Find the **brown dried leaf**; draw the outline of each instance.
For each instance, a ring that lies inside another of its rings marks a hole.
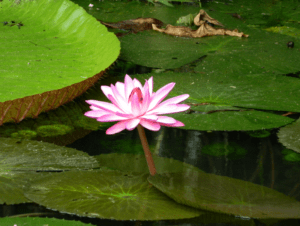
[[[205,23],[203,25],[198,28],[198,30],[193,30],[188,27],[178,26],[167,25],[166,29],[161,29],[157,28],[155,24],[152,25],[153,29],[154,30],[171,35],[175,36],[184,37],[189,37],[198,38],[208,36],[221,35],[225,35],[243,37],[247,37],[250,35],[247,35],[242,32],[238,32],[238,30],[237,29],[233,30],[229,30],[221,28],[217,28],[217,29]]]
[[[154,24],[152,24],[152,28],[157,31],[171,35],[175,36],[184,37],[191,37],[196,38],[208,36],[221,35],[225,35],[243,37],[247,37],[250,35],[247,35],[242,32],[238,32],[237,28],[234,30],[230,30],[222,28],[215,28],[209,25],[208,22],[215,25],[221,26],[225,27],[220,22],[210,17],[204,10],[200,10],[199,14],[194,18],[194,24],[200,27],[196,30],[192,30],[191,28],[182,26],[177,26],[167,25],[165,29],[161,29],[159,28]]]
[[[136,18],[138,19],[133,19],[129,20],[121,21],[114,23],[108,23],[101,21],[100,22],[107,27],[119,29],[128,30],[133,31],[131,32],[135,33],[146,30],[152,30],[152,24],[154,24],[158,27],[161,27],[163,24],[163,22],[157,19],[153,18]]]
[[[199,13],[194,19],[194,23],[196,26],[200,26],[208,21],[208,22],[213,24],[216,25],[224,27],[225,26],[218,21],[209,16],[205,11],[201,9]]]

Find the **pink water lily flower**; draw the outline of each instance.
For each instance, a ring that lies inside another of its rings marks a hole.
[[[175,85],[173,82],[168,84],[161,88],[157,92],[153,92],[153,77],[145,81],[144,87],[137,79],[133,79],[128,75],[126,74],[124,83],[118,81],[115,85],[105,86],[100,86],[103,92],[112,103],[94,100],[87,100],[86,102],[91,105],[90,107],[91,111],[86,112],[85,116],[98,119],[96,121],[107,122],[120,121],[108,129],[107,129],[106,134],[115,134],[125,129],[132,130],[140,124],[142,126],[153,131],[158,131],[161,125],[169,127],[177,127],[184,126],[183,122],[178,121],[171,117],[160,115],[175,113],[184,111],[190,108],[190,106],[185,104],[178,104],[187,99],[189,95],[185,94],[171,98],[163,102],[161,102],[169,93]]]

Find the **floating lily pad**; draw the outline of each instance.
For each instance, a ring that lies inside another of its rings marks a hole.
[[[24,196],[24,187],[31,181],[43,177],[48,173],[41,173],[43,172],[36,173],[36,171],[57,171],[77,169],[89,169],[94,167],[98,167],[97,161],[92,157],[85,153],[69,148],[57,146],[52,144],[34,141],[22,140],[6,138],[0,138],[0,186],[0,204],[6,203],[7,204],[16,204],[30,201]]]
[[[297,121],[280,129],[278,133],[278,137],[280,142],[286,147],[299,153],[300,153],[300,119],[297,120]]]
[[[121,220],[152,220],[173,219],[192,218],[200,215],[202,212],[194,208],[178,204],[151,185],[147,180],[148,174],[126,173],[111,171],[93,172],[89,171],[81,172],[65,172],[50,176],[46,178],[38,180],[31,184],[30,188],[26,193],[26,197],[33,201],[50,209],[56,210],[66,213],[75,214],[79,216],[83,216]]]
[[[46,225],[65,226],[94,226],[91,224],[86,224],[79,221],[74,221],[62,219],[48,218],[28,217],[4,217],[5,218],[0,218],[0,225],[17,225],[21,226],[30,225],[42,225],[46,226]]]
[[[95,83],[107,68],[115,61],[119,54],[120,46],[119,40],[94,18],[77,5],[67,0],[43,0],[39,1],[35,0],[13,1],[5,0],[0,2],[1,16],[0,36],[2,37],[0,58],[1,62],[0,71],[1,82],[0,87],[0,125],[9,121],[19,122],[26,117],[37,117],[41,112],[56,108],[80,95]]]
[[[13,139],[7,138],[0,138],[0,150],[1,148],[0,157],[1,160],[0,165],[0,171],[6,170],[31,171],[55,171],[75,169],[88,169],[98,167],[98,163],[94,158],[83,152],[70,148],[58,146],[50,143],[34,141]]]
[[[300,202],[279,192],[269,188],[244,181],[223,176],[219,176],[198,171],[199,172],[194,171],[189,173],[181,173],[157,174],[148,178],[149,182],[164,193],[179,203],[201,209],[222,213],[232,214],[238,216],[264,219],[269,218],[284,219],[289,218],[300,219]]]

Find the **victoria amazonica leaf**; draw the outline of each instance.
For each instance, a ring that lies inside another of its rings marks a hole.
[[[0,39],[1,39],[0,54],[1,63],[0,68],[0,107],[1,113],[0,124],[9,121],[19,122],[26,117],[36,117],[41,112],[55,108],[73,99],[89,88],[118,57],[120,49],[120,43],[114,34],[108,32],[106,28],[79,6],[67,0],[13,1],[5,0],[0,2],[1,14]]]
[[[152,220],[173,219],[192,218],[200,215],[201,212],[194,208],[178,204],[150,184],[147,180],[148,174],[126,173],[115,171],[104,171],[96,172],[83,171],[79,172],[65,172],[50,176],[46,178],[38,180],[31,184],[30,188],[26,193],[26,197],[33,201],[50,209],[57,210],[61,212],[73,214],[80,216],[93,217],[120,220]]]

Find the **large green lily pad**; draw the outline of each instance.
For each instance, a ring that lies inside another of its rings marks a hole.
[[[33,181],[48,174],[42,171],[52,171],[73,170],[94,168],[99,166],[95,159],[87,154],[70,148],[62,147],[47,143],[33,141],[5,138],[0,138],[0,186],[0,204],[6,203],[7,204],[16,204],[30,201],[24,197],[24,186]],[[35,171],[41,171],[38,173]]]
[[[192,218],[200,215],[202,212],[194,208],[178,204],[151,185],[147,180],[148,174],[128,173],[124,173],[116,171],[101,171],[103,172],[91,171],[82,172],[65,172],[50,176],[46,178],[38,180],[32,183],[30,188],[25,195],[31,200],[50,209],[52,209],[67,213],[83,216],[112,219],[121,220],[152,220],[173,219]]]
[[[279,192],[269,188],[244,181],[232,178],[210,174],[198,171],[193,171],[189,173],[179,173],[157,174],[148,178],[149,182],[157,188],[179,203],[201,209],[230,214],[242,217],[260,218],[263,219],[271,218],[284,219],[289,218],[300,219],[300,202]]]
[[[18,122],[27,117],[37,117],[39,113],[55,108],[73,99],[85,91],[96,82],[106,69],[115,61],[119,54],[120,46],[119,40],[94,18],[77,5],[68,0],[14,1],[5,0],[0,2],[1,12],[1,20],[4,24],[0,26],[1,41],[0,54],[1,65],[0,69],[1,73],[0,96],[0,125],[5,122],[12,121]]]

